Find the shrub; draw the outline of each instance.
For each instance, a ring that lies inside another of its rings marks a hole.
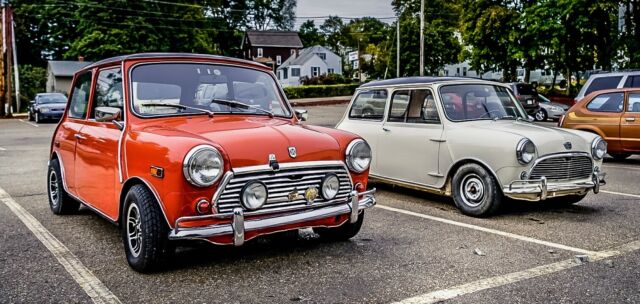
[[[21,94],[20,99],[21,103],[21,107],[20,112],[26,111],[26,109],[29,105],[29,101],[33,100],[38,92],[39,93],[45,92],[46,80],[46,70],[45,68],[29,65],[19,65],[20,84]]]
[[[284,88],[285,93],[289,99],[310,98],[324,97],[343,96],[348,96],[352,95],[359,84],[338,84],[336,85],[311,85],[307,86],[287,87]]]
[[[343,76],[339,74],[324,74],[317,77],[310,78],[305,76],[300,79],[301,83],[304,85],[323,85],[344,84],[349,84],[353,82],[352,80]]]

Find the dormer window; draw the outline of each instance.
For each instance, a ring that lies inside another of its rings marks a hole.
[[[326,53],[316,53],[316,55],[320,57],[322,60],[326,60]]]

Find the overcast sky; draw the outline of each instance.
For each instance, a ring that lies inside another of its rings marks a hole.
[[[395,15],[391,6],[391,0],[298,0],[296,15],[299,17],[309,17],[320,16],[337,15],[343,17],[361,17],[365,16],[382,17],[391,17]],[[306,19],[299,18],[296,22],[297,29]],[[313,19],[318,27],[325,20],[317,19]]]

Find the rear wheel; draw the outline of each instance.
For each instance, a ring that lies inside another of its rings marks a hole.
[[[332,228],[314,228],[314,232],[316,232],[321,238],[334,241],[345,241],[350,239],[357,235],[359,232],[363,223],[364,217],[364,212],[361,212],[357,220],[354,224],[348,221],[338,227]]]
[[[610,154],[615,160],[620,161],[624,160],[630,157],[631,155],[632,154],[622,153],[610,153]]]
[[[47,184],[48,196],[50,208],[54,214],[60,215],[73,213],[79,210],[80,203],[69,196],[64,188],[63,183],[60,164],[57,158],[50,161],[47,176]]]
[[[503,198],[501,191],[498,187],[498,183],[494,177],[484,168],[477,164],[466,164],[459,168],[453,177],[452,182],[453,198],[456,205],[460,210],[464,214],[477,217],[481,217],[490,215],[494,213],[500,208]]]
[[[535,117],[536,121],[546,121],[548,116],[547,115],[546,111],[544,109],[540,109],[537,113],[536,111]]]

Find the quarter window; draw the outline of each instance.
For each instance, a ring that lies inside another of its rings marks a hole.
[[[585,92],[585,96],[592,92],[602,90],[617,88],[618,84],[619,84],[621,79],[622,79],[622,76],[613,76],[609,77],[599,77],[594,79],[589,86]]]
[[[92,72],[87,72],[79,76],[78,76],[74,84],[71,99],[69,110],[69,117],[75,118],[82,119],[86,117],[88,101],[89,101],[90,89],[92,76]]]
[[[640,113],[640,93],[631,93],[633,94],[629,94],[629,96],[627,112]]]
[[[622,112],[623,103],[624,97],[624,93],[607,93],[596,96],[587,106],[587,109],[594,112]]]
[[[359,92],[353,103],[348,116],[353,119],[361,119],[381,121],[383,117],[387,99],[387,90],[370,90]]]
[[[95,118],[95,109],[98,107],[113,107],[118,108],[122,111],[124,106],[123,95],[122,76],[120,68],[101,70],[98,75],[91,114],[90,118]]]

